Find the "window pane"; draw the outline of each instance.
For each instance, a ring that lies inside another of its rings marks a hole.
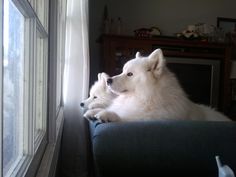
[[[24,96],[24,16],[19,12],[11,1],[6,0],[4,3],[4,39],[3,43],[4,47],[3,76],[4,81],[3,82],[3,171],[5,177],[12,172],[16,165],[23,156],[23,136]]]

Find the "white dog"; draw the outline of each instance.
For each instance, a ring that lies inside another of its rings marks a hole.
[[[88,119],[92,119],[94,116],[96,114],[103,109],[109,106],[114,98],[116,97],[116,93],[115,95],[107,86],[106,82],[109,77],[106,73],[99,73],[98,76],[98,80],[92,85],[90,90],[90,94],[88,98],[82,102],[81,102],[80,106],[87,110],[84,115],[84,117]]]
[[[174,74],[166,67],[166,63],[161,50],[157,49],[147,57],[142,57],[138,51],[136,55],[136,58],[129,61],[124,65],[123,70],[121,74],[108,79],[107,83],[112,91],[118,95],[118,97],[114,99],[112,103],[108,108],[101,111],[96,114],[95,117],[103,122],[116,121],[124,121],[147,120],[157,119],[198,120],[208,120],[225,121],[230,120],[222,114],[206,106],[196,104],[189,100]]]

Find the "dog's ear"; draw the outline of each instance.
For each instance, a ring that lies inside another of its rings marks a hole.
[[[106,73],[102,72],[101,75],[101,80],[103,83],[104,87],[108,86],[105,84],[107,84],[107,80],[109,77]]]
[[[101,79],[101,77],[102,73],[98,73],[97,78],[98,76],[98,81],[102,80]]]
[[[162,72],[165,65],[165,60],[161,49],[157,49],[151,53],[148,57],[150,63],[150,67],[149,71],[151,71],[155,74],[154,75],[158,77]]]
[[[106,81],[109,77],[106,73],[102,72],[101,75],[101,79],[105,81],[106,83]]]
[[[141,56],[140,52],[137,52],[135,56],[136,58],[140,58]]]

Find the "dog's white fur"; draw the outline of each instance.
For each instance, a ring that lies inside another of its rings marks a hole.
[[[99,112],[94,116],[104,122],[115,121],[124,121],[147,120],[157,119],[198,120],[206,120],[225,121],[229,120],[226,116],[206,106],[196,104],[189,100],[174,74],[166,67],[166,63],[160,48],[151,53],[148,57],[142,57],[138,51],[136,55],[136,58],[129,61],[123,66],[123,72],[119,75],[112,77],[112,83],[108,84],[110,89],[119,96],[113,100],[112,104],[107,108]]]
[[[81,103],[81,106],[85,109],[87,110],[84,115],[84,117],[89,118],[87,119],[93,118],[95,114],[96,114],[103,109],[109,106],[114,98],[116,97],[116,94],[115,94],[107,87],[106,82],[109,77],[106,73],[103,72],[98,74],[98,79],[91,87],[89,97]]]

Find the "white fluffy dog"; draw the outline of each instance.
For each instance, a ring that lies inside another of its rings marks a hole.
[[[114,98],[116,97],[116,94],[112,92],[111,91],[107,86],[106,82],[109,77],[106,73],[99,73],[98,76],[98,80],[91,86],[90,93],[88,98],[82,102],[81,102],[80,106],[87,110],[84,115],[84,117],[88,119],[92,119],[94,116],[96,114],[103,109],[109,106]]]
[[[103,122],[118,121],[152,120],[153,119],[201,120],[208,120],[225,121],[230,120],[222,114],[206,106],[196,104],[189,100],[174,74],[166,67],[166,63],[161,50],[157,49],[151,53],[148,57],[142,57],[138,51],[136,55],[136,58],[129,61],[124,65],[122,74],[107,79],[107,83],[112,91],[118,95],[118,97],[114,99],[111,105],[107,108],[97,113],[95,117]]]

